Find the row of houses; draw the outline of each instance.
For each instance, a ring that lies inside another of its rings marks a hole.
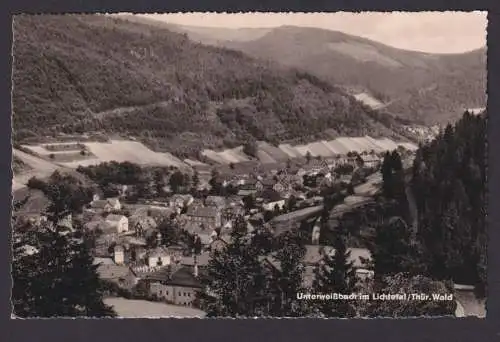
[[[117,263],[118,259],[105,258],[95,259],[99,276],[103,279],[114,283],[124,289],[131,290],[141,281],[145,284],[150,296],[176,305],[193,306],[196,297],[196,293],[202,289],[199,276],[205,272],[211,257],[210,251],[205,251],[198,255],[181,255],[170,254],[169,248],[165,248],[158,254],[165,256],[161,264],[144,267],[133,266],[122,263]],[[333,257],[335,253],[334,248],[327,246],[307,245],[305,255],[302,261],[305,268],[303,279],[303,285],[306,289],[311,287],[314,279],[314,270],[322,261],[325,256]],[[367,264],[372,259],[369,250],[358,248],[349,248],[349,260],[353,265],[359,281],[373,276],[373,272],[367,269]],[[273,272],[282,272],[281,265],[272,254],[258,258],[262,264]],[[213,248],[223,248],[228,242],[218,240],[219,245]]]

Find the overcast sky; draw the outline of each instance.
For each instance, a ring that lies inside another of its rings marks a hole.
[[[358,13],[338,12],[336,13],[240,13],[236,14],[214,13],[196,13],[156,14],[144,15],[152,19],[165,21],[171,23],[192,26],[221,27],[235,28],[244,27],[275,27],[285,25],[289,25],[321,28],[339,31],[371,39],[399,48],[420,51],[440,53],[455,53],[468,51],[486,46],[487,12],[481,12],[378,12],[366,12]]]

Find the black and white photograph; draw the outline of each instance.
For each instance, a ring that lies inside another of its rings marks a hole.
[[[486,317],[487,279],[486,175],[487,171],[487,12],[447,12],[217,13],[131,13],[14,15],[12,23],[12,204],[11,231],[12,319],[61,318],[325,318],[361,319],[388,318]]]

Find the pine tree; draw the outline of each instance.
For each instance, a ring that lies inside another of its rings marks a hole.
[[[313,282],[313,288],[316,293],[320,293],[327,294],[331,293],[346,294],[348,295],[355,292],[356,286],[356,277],[352,262],[349,261],[350,253],[347,248],[346,241],[347,232],[343,227],[341,223],[336,229],[336,234],[334,238],[334,252],[333,257],[326,252],[324,252],[322,260],[315,270],[315,278]],[[351,317],[355,315],[355,309],[352,303],[342,300],[340,301],[326,301],[318,303],[319,310],[327,317]]]
[[[385,275],[395,274],[401,272],[408,272],[412,271],[414,266],[418,261],[416,258],[415,251],[411,242],[411,234],[408,226],[404,220],[400,217],[391,217],[384,222],[379,226],[375,228],[375,235],[369,247],[373,260],[375,277],[380,278]]]
[[[256,315],[260,310],[260,304],[264,295],[263,290],[265,283],[264,272],[255,249],[251,247],[242,226],[239,229],[237,224],[231,235],[231,242],[221,251],[214,251],[208,265],[206,277],[201,277],[205,290],[200,293],[199,298],[200,304],[203,310],[206,311],[208,316],[217,317],[223,316],[228,317],[250,317]]]
[[[278,290],[280,301],[279,310],[273,314],[282,317],[300,317],[307,313],[308,309],[305,302],[297,300],[296,294],[302,291],[302,283],[304,268],[302,262],[305,252],[303,245],[303,236],[298,232],[288,232],[281,236],[278,242],[279,248],[276,253],[276,259],[279,263],[280,267],[279,275],[273,279],[269,279],[273,285],[269,286]]]
[[[14,254],[12,270],[13,282],[12,298],[15,314],[21,317],[96,317],[115,316],[113,310],[104,304],[102,286],[86,244],[79,238],[64,227],[59,226],[60,219],[80,209],[82,198],[87,194],[81,189],[74,189],[75,181],[69,182],[70,178],[55,174],[50,179],[46,187],[46,194],[51,202],[48,211],[48,221],[23,235],[14,233],[14,243],[13,250]],[[27,247],[33,251],[27,253]]]

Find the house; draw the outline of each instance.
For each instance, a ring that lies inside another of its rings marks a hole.
[[[99,200],[95,200],[90,203],[91,208],[102,211],[107,212],[109,212],[115,210],[120,210],[122,207],[120,201],[116,198],[108,198],[110,199]]]
[[[172,261],[171,254],[167,248],[163,247],[158,247],[154,249],[149,251],[146,255],[147,261],[147,265],[150,267],[160,267],[170,265]]]
[[[214,207],[218,209],[223,209],[226,205],[226,200],[224,197],[220,196],[207,196],[207,197],[205,200],[205,205],[208,207]]]
[[[377,156],[371,155],[362,155],[361,157],[363,165],[363,166],[371,168],[376,168],[381,164],[381,160]]]
[[[267,189],[273,189],[276,183],[276,180],[269,178],[265,178],[267,179],[263,179],[256,182],[255,186],[258,192],[259,191],[263,191]]]
[[[313,159],[310,160],[310,161],[302,166],[302,169],[307,173],[314,173],[325,172],[325,173],[329,171],[329,167],[327,162],[323,160]]]
[[[190,207],[187,212],[186,216],[189,222],[196,223],[201,225],[202,224],[207,227],[214,228],[221,226],[221,213],[217,208],[213,207],[203,207],[199,206],[197,207]]]
[[[106,217],[105,222],[110,225],[110,226],[115,227],[117,232],[120,233],[128,232],[129,228],[129,222],[128,218],[123,215],[119,215],[111,214]]]
[[[281,200],[265,202],[262,206],[264,210],[269,211],[274,211],[277,206],[282,211],[285,205],[285,199],[279,199]]]
[[[189,268],[193,273],[195,265],[202,269],[207,267],[209,263],[210,259],[210,251],[205,251],[197,255],[183,256],[180,262],[180,265]]]
[[[194,267],[194,271],[192,271],[187,267],[181,267],[171,272],[164,272],[161,274],[152,275],[150,278],[150,293],[158,298],[173,304],[187,306],[192,306],[198,292],[203,288],[198,278],[197,264]]]
[[[114,256],[113,254],[114,263],[118,265],[121,265],[125,263],[125,251],[123,247],[119,245],[116,245],[114,248]]]
[[[190,195],[185,195],[175,194],[177,195],[173,195],[169,200],[169,203],[170,207],[175,208],[181,208],[181,209],[192,204],[194,200],[194,197]]]
[[[119,287],[130,290],[137,284],[138,280],[137,276],[129,266],[121,265],[104,264],[100,264],[97,268],[97,272],[100,279],[117,284]]]

